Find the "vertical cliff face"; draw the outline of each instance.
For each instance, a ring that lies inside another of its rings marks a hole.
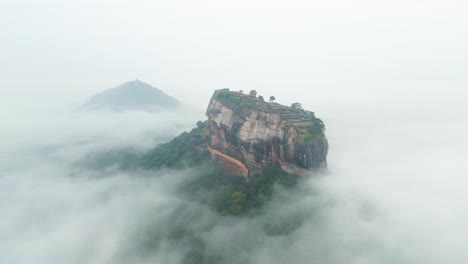
[[[225,90],[215,91],[207,110],[208,122],[207,120],[208,148],[213,158],[218,159],[223,167],[233,173],[249,176],[261,173],[268,168],[279,166],[288,173],[303,174],[326,166],[326,159],[328,151],[328,142],[323,132],[324,128],[322,121],[311,112],[300,109],[295,109],[275,103],[268,103],[251,96]]]

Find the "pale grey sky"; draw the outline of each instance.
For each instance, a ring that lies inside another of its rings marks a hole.
[[[273,94],[283,103],[302,101],[309,107],[320,103],[314,98],[319,97],[329,105],[352,101],[378,102],[410,92],[437,98],[443,95],[458,98],[456,93],[467,86],[468,77],[468,16],[468,5],[465,1],[449,0],[343,1],[312,1],[298,0],[286,1],[248,0],[234,1],[216,0],[126,1],[0,0],[0,87],[7,96],[27,92],[32,95],[68,94],[77,102],[101,90],[138,78],[162,89],[171,95],[200,108],[204,108],[213,90],[225,87],[244,90],[255,89],[266,96]]]

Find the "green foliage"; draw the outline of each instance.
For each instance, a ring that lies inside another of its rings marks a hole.
[[[312,120],[314,124],[314,125],[313,131],[310,132],[314,133],[322,133],[322,135],[325,130],[325,126],[322,120],[318,118],[313,118],[313,120]]]
[[[307,111],[303,110],[300,111],[305,114],[304,118],[306,119],[304,122],[300,123],[296,123],[296,125],[301,126],[302,126],[302,129],[300,129],[300,135],[296,139],[296,143],[312,143],[316,140],[324,137],[325,127],[325,126],[322,120],[316,117],[315,116],[314,112]]]
[[[264,101],[264,97],[260,95],[258,98],[259,99],[263,101]]]
[[[285,235],[289,234],[293,232],[302,225],[305,220],[307,216],[303,213],[294,212],[290,214],[282,214],[274,215],[274,218],[271,219],[271,221],[265,222],[263,225],[263,230],[267,235],[272,236]]]
[[[249,203],[248,208],[255,210],[261,210],[267,203],[271,199],[274,192],[275,186],[279,185],[285,187],[290,187],[295,186],[297,182],[298,176],[289,174],[285,172],[279,168],[272,168],[267,170],[263,173],[259,175],[254,178],[254,188],[251,189]]]
[[[184,132],[180,135],[169,142],[158,146],[143,156],[140,165],[145,168],[179,168],[192,166],[200,164],[202,162],[207,160],[207,156],[197,151],[197,146],[205,146],[207,142],[205,135],[205,123],[201,121],[197,122],[197,127],[188,132]]]
[[[244,177],[236,175],[227,174],[214,163],[209,162],[202,166],[203,168],[198,170],[199,172],[195,173],[191,181],[187,182],[181,187],[180,192],[188,196],[189,200],[194,200],[202,203],[207,204],[215,210],[225,215],[233,215],[238,216],[243,215],[247,211],[248,193],[247,183]]]
[[[306,126],[304,131],[303,132],[296,140],[297,143],[311,143],[318,139],[323,137],[324,136],[325,126],[322,120],[318,118],[315,117],[311,111],[309,116],[311,122]]]
[[[298,110],[302,109],[302,104],[298,102],[291,104],[291,108],[296,109],[300,109]]]
[[[220,212],[225,214],[230,215],[238,216],[244,214],[247,208],[247,195],[244,191],[240,190],[232,189],[228,190],[224,190],[219,192],[215,199],[215,208]]]
[[[82,159],[75,163],[75,165],[84,167],[96,170],[103,170],[109,168],[115,167],[124,170],[129,170],[134,169],[135,165],[139,162],[141,158],[141,154],[137,150],[130,148],[124,148],[122,149],[113,149],[101,152],[86,154]]]
[[[241,111],[245,109],[252,109],[250,108],[261,110],[266,108],[267,104],[262,100],[258,98],[251,96],[244,95],[239,93],[220,90],[215,93],[214,98],[224,103],[232,105],[233,110]]]
[[[227,174],[212,164],[200,175],[195,175],[193,181],[187,183],[181,191],[187,195],[192,199],[208,204],[215,210],[224,215],[241,216],[250,215],[254,215],[262,212],[262,208],[272,199],[275,190],[275,186],[281,186],[287,188],[294,186],[297,182],[298,176],[288,174],[279,168],[274,168],[267,170],[263,173],[254,177],[251,181],[247,181],[244,177],[236,175],[231,175]]]
[[[257,91],[255,90],[251,90],[249,93],[250,96],[255,97],[257,96]]]
[[[239,102],[242,98],[243,97],[241,92],[242,90],[237,94],[232,92],[228,92],[221,90],[220,90],[215,93],[214,98],[218,100],[225,100],[229,102],[235,102],[233,103]]]
[[[269,101],[272,102],[276,100],[275,96],[270,96]]]

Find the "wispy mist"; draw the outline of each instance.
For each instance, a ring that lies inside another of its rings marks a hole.
[[[87,156],[131,147],[141,152],[193,126],[203,115],[182,113],[87,113],[73,111],[26,118],[11,121],[2,135],[2,165],[0,181],[2,218],[0,222],[1,263],[186,263],[286,263],[464,263],[468,258],[463,247],[467,241],[462,234],[467,227],[466,194],[464,190],[467,152],[464,136],[468,128],[462,121],[465,108],[455,103],[452,110],[440,110],[423,103],[416,109],[394,97],[399,105],[348,105],[345,112],[341,107],[321,105],[330,144],[329,171],[304,179],[294,190],[277,190],[274,198],[261,215],[251,218],[224,217],[205,205],[189,200],[179,187],[203,173],[202,169],[195,170],[135,172],[121,171],[118,167],[90,168],[80,161]]]

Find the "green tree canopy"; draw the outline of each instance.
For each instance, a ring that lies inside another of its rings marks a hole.
[[[249,93],[250,96],[256,97],[257,95],[257,91],[255,90],[251,90]]]
[[[291,104],[291,108],[296,109],[302,109],[302,104],[298,102],[294,102],[296,103]]]

